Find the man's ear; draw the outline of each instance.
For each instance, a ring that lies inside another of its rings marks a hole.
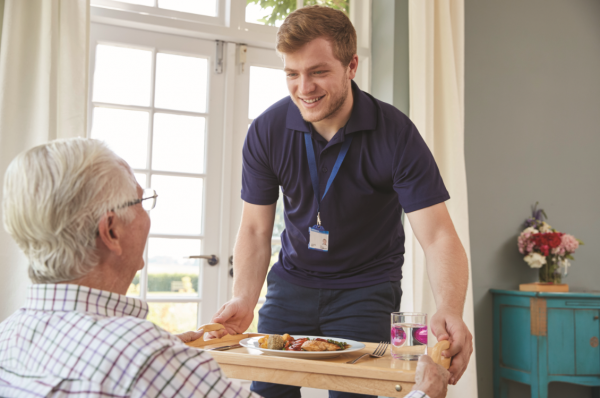
[[[120,256],[122,253],[122,248],[120,244],[120,235],[117,231],[116,224],[117,218],[114,212],[108,212],[101,218],[98,225],[98,229],[99,237],[102,241],[106,248],[114,254]]]
[[[348,65],[348,75],[350,79],[354,79],[355,75],[356,76],[358,65],[358,60],[359,62],[358,56],[359,55],[355,54],[352,59]]]

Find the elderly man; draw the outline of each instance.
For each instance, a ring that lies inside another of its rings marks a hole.
[[[200,334],[192,333],[175,336],[146,320],[148,305],[140,299],[124,296],[137,271],[144,267],[143,253],[150,227],[150,220],[147,211],[154,207],[156,195],[145,193],[136,182],[130,167],[100,141],[83,139],[53,141],[20,154],[10,165],[5,177],[3,209],[5,227],[29,259],[29,275],[34,284],[30,285],[26,305],[0,324],[0,397],[29,396],[191,397],[259,397],[228,380],[208,353],[185,345],[182,341],[199,338]]]
[[[146,320],[148,306],[143,300],[124,296],[137,271],[144,267],[143,253],[150,227],[148,212],[155,206],[156,193],[141,190],[127,164],[99,141],[86,139],[56,140],[23,153],[11,163],[5,177],[3,209],[5,227],[29,259],[29,275],[34,284],[30,286],[25,306],[0,324],[0,397],[29,396],[191,397],[259,397],[227,379],[210,355],[182,343],[201,337],[197,332],[175,336]],[[415,389],[408,397],[444,397],[449,373],[426,357],[418,364]]]

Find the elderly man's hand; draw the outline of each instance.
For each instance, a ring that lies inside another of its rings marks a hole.
[[[415,385],[412,390],[418,390],[424,392],[431,398],[445,398],[447,391],[448,381],[450,374],[442,366],[438,365],[427,355],[422,355],[419,359],[415,376]]]
[[[473,337],[460,315],[443,309],[439,309],[430,320],[430,327],[433,333],[437,338],[438,341],[445,340],[449,340],[451,344],[450,349],[443,351],[442,354],[445,357],[452,357],[452,363],[448,370],[450,374],[450,384],[455,385],[459,380],[465,371],[468,365],[470,357],[473,351]]]
[[[175,336],[179,338],[183,343],[186,343],[194,341],[200,338],[203,334],[203,330],[199,330],[201,331],[190,331],[179,334],[175,334]]]

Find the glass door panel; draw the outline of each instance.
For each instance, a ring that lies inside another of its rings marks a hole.
[[[219,287],[218,267],[208,266],[205,260],[189,259],[190,256],[219,254],[221,201],[218,196],[221,191],[221,170],[223,102],[224,77],[213,72],[215,42],[112,26],[91,24],[91,111],[90,136],[104,141],[134,169],[136,178],[142,187],[152,187],[158,193],[157,206],[150,212],[151,227],[145,255],[146,265],[133,281],[128,294],[147,300],[150,306],[149,319],[172,332],[194,330],[200,322],[207,323],[218,308],[215,298]],[[185,1],[162,1],[159,6],[185,8]]]

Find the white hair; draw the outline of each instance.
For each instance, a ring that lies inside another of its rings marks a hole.
[[[72,280],[84,276],[96,266],[99,260],[96,250],[96,240],[99,220],[108,212],[112,211],[127,224],[133,220],[134,214],[129,207],[122,206],[137,198],[137,184],[129,166],[101,141],[81,138],[56,140],[21,153],[12,161],[5,174],[3,208],[3,219],[4,227],[29,259],[29,277],[35,283],[54,283]]]

